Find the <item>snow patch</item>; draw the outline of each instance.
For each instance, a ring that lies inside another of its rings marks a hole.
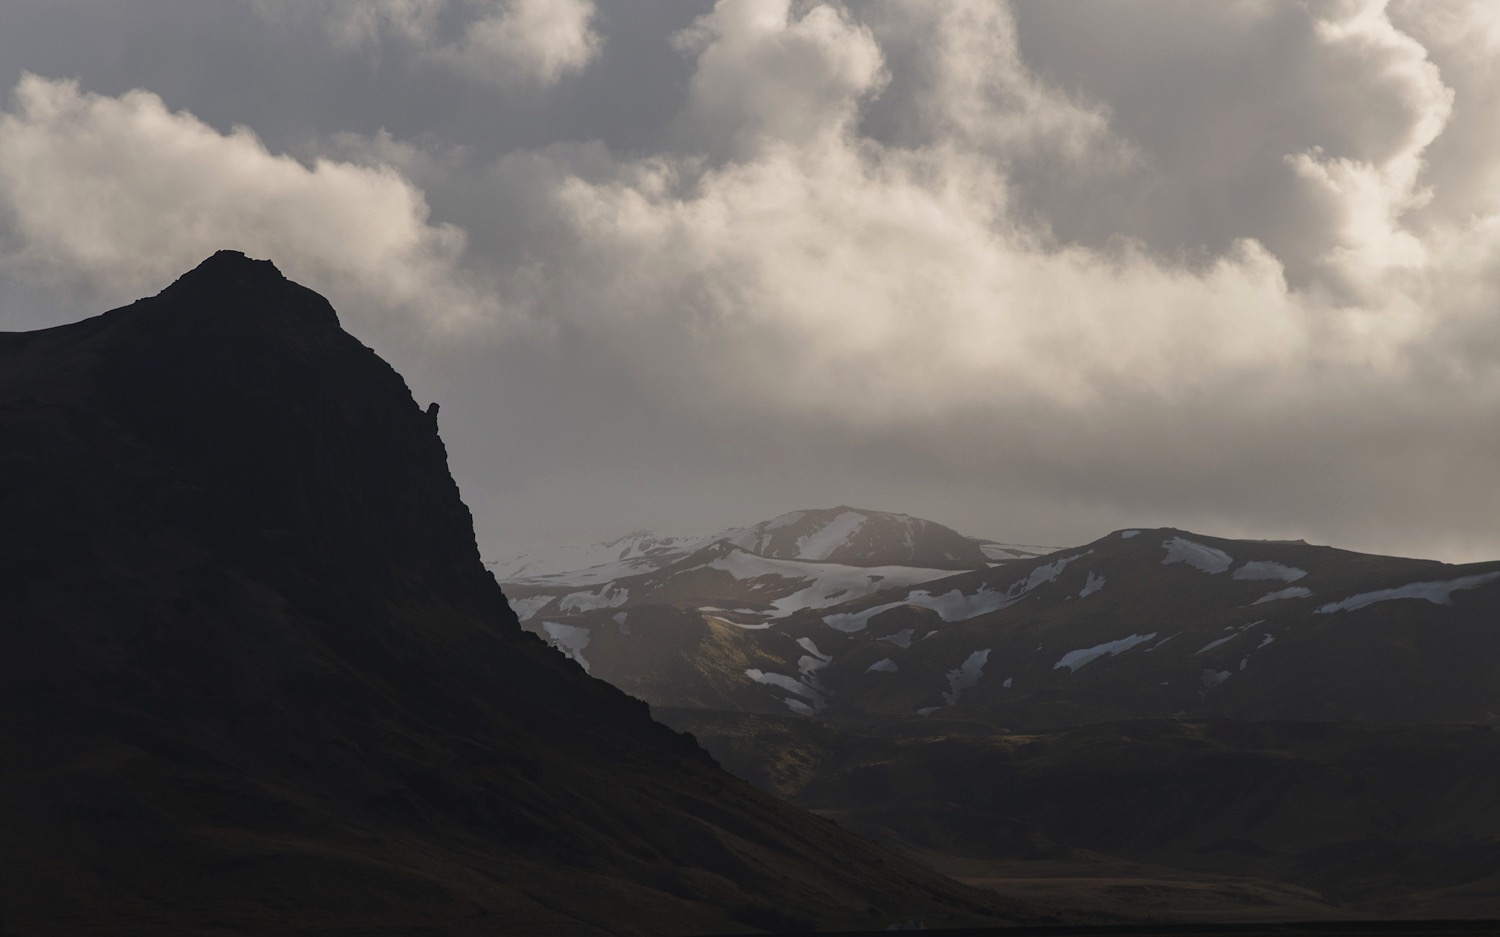
[[[1101,575],[1097,575],[1094,571],[1089,571],[1085,584],[1077,596],[1081,598],[1086,597],[1096,592],[1103,587],[1105,583],[1105,578]]]
[[[617,612],[612,617],[616,624],[619,631],[622,635],[630,635],[632,632],[632,628],[627,622],[627,612]]]
[[[1054,664],[1053,670],[1066,668],[1074,672],[1096,659],[1105,655],[1116,656],[1156,637],[1156,632],[1143,635],[1136,634],[1088,648],[1074,650],[1067,653]]]
[[[941,695],[947,705],[956,705],[963,691],[976,684],[982,675],[982,670],[992,649],[982,649],[974,652],[957,668],[947,672],[946,676],[949,683],[949,690]]]
[[[884,636],[877,640],[887,642],[901,648],[906,648],[910,647],[913,638],[914,630],[909,627],[893,634]]]
[[[820,529],[797,540],[797,555],[802,559],[812,561],[824,561],[841,546],[848,542],[870,518],[857,512],[847,511],[838,515]]]
[[[1200,655],[1206,652],[1222,645],[1230,641],[1239,636],[1237,632],[1226,637],[1220,638],[1207,644],[1195,653],[1195,656]]]
[[[517,599],[511,597],[508,602],[520,621],[525,621],[531,618],[551,602],[554,597],[543,595]]]
[[[563,548],[536,554],[527,554],[486,564],[501,584],[514,582],[542,586],[580,587],[597,585],[627,576],[651,572],[678,560],[712,540],[698,537],[665,537],[646,532],[636,532],[609,542],[582,548]]]
[[[811,700],[816,700],[820,695],[817,690],[805,684],[796,678],[791,676],[774,672],[767,672],[754,668],[749,668],[744,671],[745,675],[754,681],[761,684],[776,687]]]
[[[577,662],[586,672],[590,672],[590,664],[583,656],[582,652],[591,641],[591,631],[586,627],[568,625],[556,622],[547,621],[541,624],[551,645],[561,651],[569,658]]]
[[[627,588],[607,585],[597,592],[583,591],[571,593],[559,600],[558,609],[562,612],[579,612],[605,608],[618,607],[627,601],[629,593]]]
[[[1003,688],[1008,689],[1012,687],[1014,679],[1013,677],[1007,677],[1004,681],[1002,685]]]
[[[898,671],[898,665],[891,658],[884,658],[872,664],[867,668],[866,673],[873,672],[882,672],[893,673]]]
[[[1168,554],[1162,561],[1163,566],[1184,562],[1205,573],[1216,574],[1226,571],[1233,562],[1232,558],[1223,551],[1179,537],[1175,537],[1162,543]]]
[[[1133,529],[1131,530],[1124,530],[1120,532],[1121,539],[1129,539],[1141,534],[1140,530]]]
[[[872,607],[861,611],[849,613],[839,613],[823,616],[824,623],[829,627],[845,633],[855,633],[866,629],[869,619],[882,612],[897,607],[905,603],[895,602]]]
[[[736,549],[705,564],[705,568],[725,571],[738,581],[751,581],[765,577],[783,581],[772,587],[801,587],[791,594],[772,601],[770,618],[783,618],[805,608],[819,608],[862,598],[882,589],[908,586],[954,575],[953,571],[899,566],[867,567],[767,558]],[[856,626],[838,630],[858,631],[865,627],[862,621]]]
[[[737,547],[755,554],[763,553],[770,545],[773,531],[798,523],[805,517],[807,512],[801,511],[794,511],[779,516],[761,524],[748,528],[733,529],[721,535],[722,539]]]
[[[1305,597],[1312,594],[1311,590],[1305,587],[1295,586],[1269,593],[1255,600],[1251,605],[1257,605],[1273,601]]]
[[[1269,561],[1249,561],[1234,571],[1232,578],[1236,580],[1279,580],[1290,583],[1307,576],[1306,570]]]
[[[811,681],[816,680],[813,676],[817,671],[827,667],[831,660],[827,658],[815,657],[811,655],[801,655],[798,660],[798,670],[806,680]]]
[[[863,630],[871,617],[884,611],[904,605],[935,611],[944,622],[964,621],[1014,605],[1040,586],[1057,578],[1069,564],[1092,551],[1064,557],[1032,569],[1026,578],[1015,582],[1003,592],[982,585],[972,594],[956,589],[935,596],[928,590],[914,590],[903,600],[877,606],[857,612],[828,615],[822,620],[831,628],[848,633]]]
[[[1318,613],[1327,613],[1356,610],[1378,602],[1399,599],[1421,599],[1439,605],[1453,605],[1451,593],[1458,590],[1473,589],[1500,579],[1500,571],[1457,578],[1452,580],[1412,583],[1404,586],[1358,594],[1340,601],[1326,604],[1316,609]]]
[[[1043,556],[1057,551],[1055,547],[1017,544],[1006,544],[995,542],[981,542],[978,547],[987,560],[999,563],[1015,560],[1024,560]]]
[[[820,651],[812,638],[804,637],[797,640],[798,645],[811,654],[825,661],[831,660],[831,656]]]

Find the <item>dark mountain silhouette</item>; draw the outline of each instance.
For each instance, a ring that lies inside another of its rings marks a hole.
[[[778,802],[720,771],[690,738],[651,722],[645,705],[594,679],[519,627],[498,585],[484,569],[430,409],[424,413],[396,372],[343,330],[324,298],[283,278],[271,263],[221,251],[157,296],[69,326],[0,336],[0,899],[5,925],[22,933],[671,933],[880,926],[918,916],[930,923],[1016,920],[1025,910],[961,887]]]

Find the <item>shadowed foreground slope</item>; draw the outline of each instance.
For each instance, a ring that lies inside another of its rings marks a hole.
[[[681,933],[824,927],[876,927],[917,915],[931,924],[1023,919],[1023,912],[888,855],[721,772],[691,740],[651,721],[644,705],[595,680],[519,628],[499,588],[483,567],[436,428],[392,369],[344,331],[321,296],[285,280],[271,264],[222,251],[156,297],[65,327],[0,337],[0,813],[0,907],[7,927],[28,934],[301,932],[336,933]]]

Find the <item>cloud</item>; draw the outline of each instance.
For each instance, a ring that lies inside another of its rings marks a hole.
[[[1170,397],[1176,388],[1209,380],[1271,380],[1342,348],[1362,359],[1388,350],[1405,332],[1310,305],[1287,289],[1278,260],[1253,240],[1242,240],[1204,268],[1163,264],[1127,241],[1103,251],[1061,246],[1011,210],[1008,161],[1039,153],[1094,164],[1106,172],[1120,154],[1101,108],[1085,106],[1029,77],[1021,63],[1010,22],[987,5],[893,6],[883,22],[911,21],[929,67],[901,91],[916,131],[884,145],[861,133],[860,109],[889,83],[874,33],[835,7],[725,3],[693,26],[680,45],[698,60],[689,108],[694,125],[709,137],[700,150],[622,162],[607,180],[574,175],[548,180],[559,218],[573,238],[538,306],[617,347],[644,333],[690,360],[709,360],[723,392],[751,405],[843,414],[869,420],[926,417],[952,407],[1007,406],[1022,401],[1069,409],[1091,406],[1120,393]],[[994,401],[995,375],[1003,375],[1005,405]],[[663,339],[666,320],[685,327]]]
[[[426,60],[443,64],[458,73],[497,87],[554,85],[567,75],[579,72],[598,56],[603,40],[593,25],[598,12],[592,0],[256,0],[258,11],[273,20],[296,21],[314,18],[339,48],[379,52],[388,40],[413,48]]]
[[[701,147],[743,158],[776,146],[805,146],[847,134],[862,101],[876,93],[885,80],[880,51],[869,31],[856,24],[835,7],[820,4],[793,16],[790,0],[726,0],[675,37],[678,49],[696,57],[688,116],[701,135],[696,138]]]
[[[919,513],[987,535],[1076,543],[1112,526],[1170,523],[1233,535],[1302,536],[1370,549],[1460,556],[1500,552],[1490,517],[1499,516],[1500,266],[1500,12],[1480,0],[1080,4],[808,0],[659,5],[636,17],[595,15],[592,4],[535,6],[442,0],[261,3],[287,29],[241,30],[260,75],[283,49],[318,93],[265,114],[233,95],[185,95],[200,74],[87,73],[85,87],[115,91],[144,83],[226,126],[248,105],[270,147],[246,130],[218,131],[142,92],[102,97],[36,78],[55,106],[18,97],[0,120],[0,241],[8,270],[95,283],[126,298],[153,289],[226,239],[277,262],[351,311],[403,305],[407,322],[492,321],[461,344],[421,345],[413,382],[436,384],[466,495],[492,485],[489,531],[589,528],[600,537],[646,523],[695,530],[751,521],[801,503],[863,503]],[[367,339],[386,353],[407,340],[375,316]],[[524,21],[556,15],[555,42]],[[495,93],[551,83],[556,94]],[[328,55],[328,39],[360,55]]]
[[[255,256],[275,258],[284,271],[369,306],[415,312],[436,326],[452,326],[493,313],[492,304],[460,269],[465,237],[455,226],[431,223],[423,195],[393,170],[322,159],[306,165],[288,156],[271,154],[250,130],[241,126],[224,135],[185,112],[171,112],[157,95],[137,90],[115,97],[85,93],[74,83],[27,75],[16,85],[12,107],[0,114],[0,262],[32,279],[80,285],[123,301],[157,288],[219,248],[241,249]]]
[[[513,0],[507,6],[480,17],[467,25],[462,39],[456,45],[440,49],[437,54],[448,59],[462,71],[498,85],[518,84],[553,85],[569,74],[580,71],[598,55],[602,40],[591,24],[597,11],[589,0]]]
[[[571,358],[634,371],[642,394],[788,429],[788,419],[881,442],[892,465],[897,450],[923,453],[924,472],[967,486],[989,477],[1062,503],[1151,505],[1263,535],[1318,513],[1345,538],[1396,537],[1436,525],[1477,536],[1474,505],[1497,501],[1471,466],[1500,470],[1500,455],[1472,441],[1473,428],[1500,413],[1500,373],[1486,356],[1500,338],[1492,315],[1500,217],[1417,217],[1433,200],[1426,154],[1452,125],[1455,98],[1422,46],[1392,23],[1381,4],[1345,4],[1276,28],[1301,30],[1300,73],[1323,82],[1312,120],[1246,165],[1271,200],[1312,202],[1296,239],[1242,235],[1212,250],[1179,255],[1128,235],[1091,243],[1062,240],[1026,197],[1027,172],[1046,162],[1123,187],[1142,186],[1143,211],[1182,194],[1153,189],[1153,154],[1123,110],[1038,79],[1022,59],[1013,21],[994,6],[884,4],[863,21],[838,5],[723,2],[678,39],[695,63],[681,146],[580,171],[551,160],[505,161],[548,230],[527,303],[567,335]],[[1414,494],[1411,479],[1425,475],[1453,479],[1453,490]]]
[[[1081,101],[1034,75],[1022,58],[1015,22],[1005,5],[978,0],[955,0],[942,4],[889,2],[862,8],[893,76],[877,107],[875,134],[882,117],[890,123],[890,141],[907,147],[957,142],[1011,168],[1023,161],[1041,159],[1062,163],[1069,172],[1116,172],[1136,159],[1131,147],[1110,132],[1108,109],[1099,102]]]
[[[378,48],[385,36],[393,36],[421,44],[429,42],[437,27],[438,17],[448,0],[255,0],[257,9],[272,19],[316,18],[337,45],[345,49]]]
[[[1324,268],[1324,282],[1349,299],[1372,300],[1386,270],[1422,267],[1426,252],[1420,239],[1404,227],[1403,218],[1431,198],[1431,191],[1419,186],[1425,150],[1443,132],[1451,113],[1453,94],[1419,43],[1396,28],[1385,14],[1385,2],[1344,3],[1332,16],[1315,21],[1319,86],[1343,90],[1341,105],[1350,111],[1371,98],[1382,103],[1379,110],[1370,108],[1352,155],[1336,157],[1317,147],[1287,156],[1288,162],[1310,190],[1309,196],[1329,206],[1330,244],[1317,259]]]

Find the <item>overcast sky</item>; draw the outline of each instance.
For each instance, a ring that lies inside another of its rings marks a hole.
[[[156,292],[220,247],[244,250],[331,298],[347,328],[404,372],[420,403],[439,400],[443,435],[486,556],[606,539],[639,527],[690,535],[836,503],[918,514],[991,539],[1070,546],[1126,526],[1176,526],[1223,536],[1287,538],[1456,561],[1500,557],[1500,5],[1488,0],[1001,2],[780,2],[773,0],[3,0],[0,16],[0,329],[68,322]]]

